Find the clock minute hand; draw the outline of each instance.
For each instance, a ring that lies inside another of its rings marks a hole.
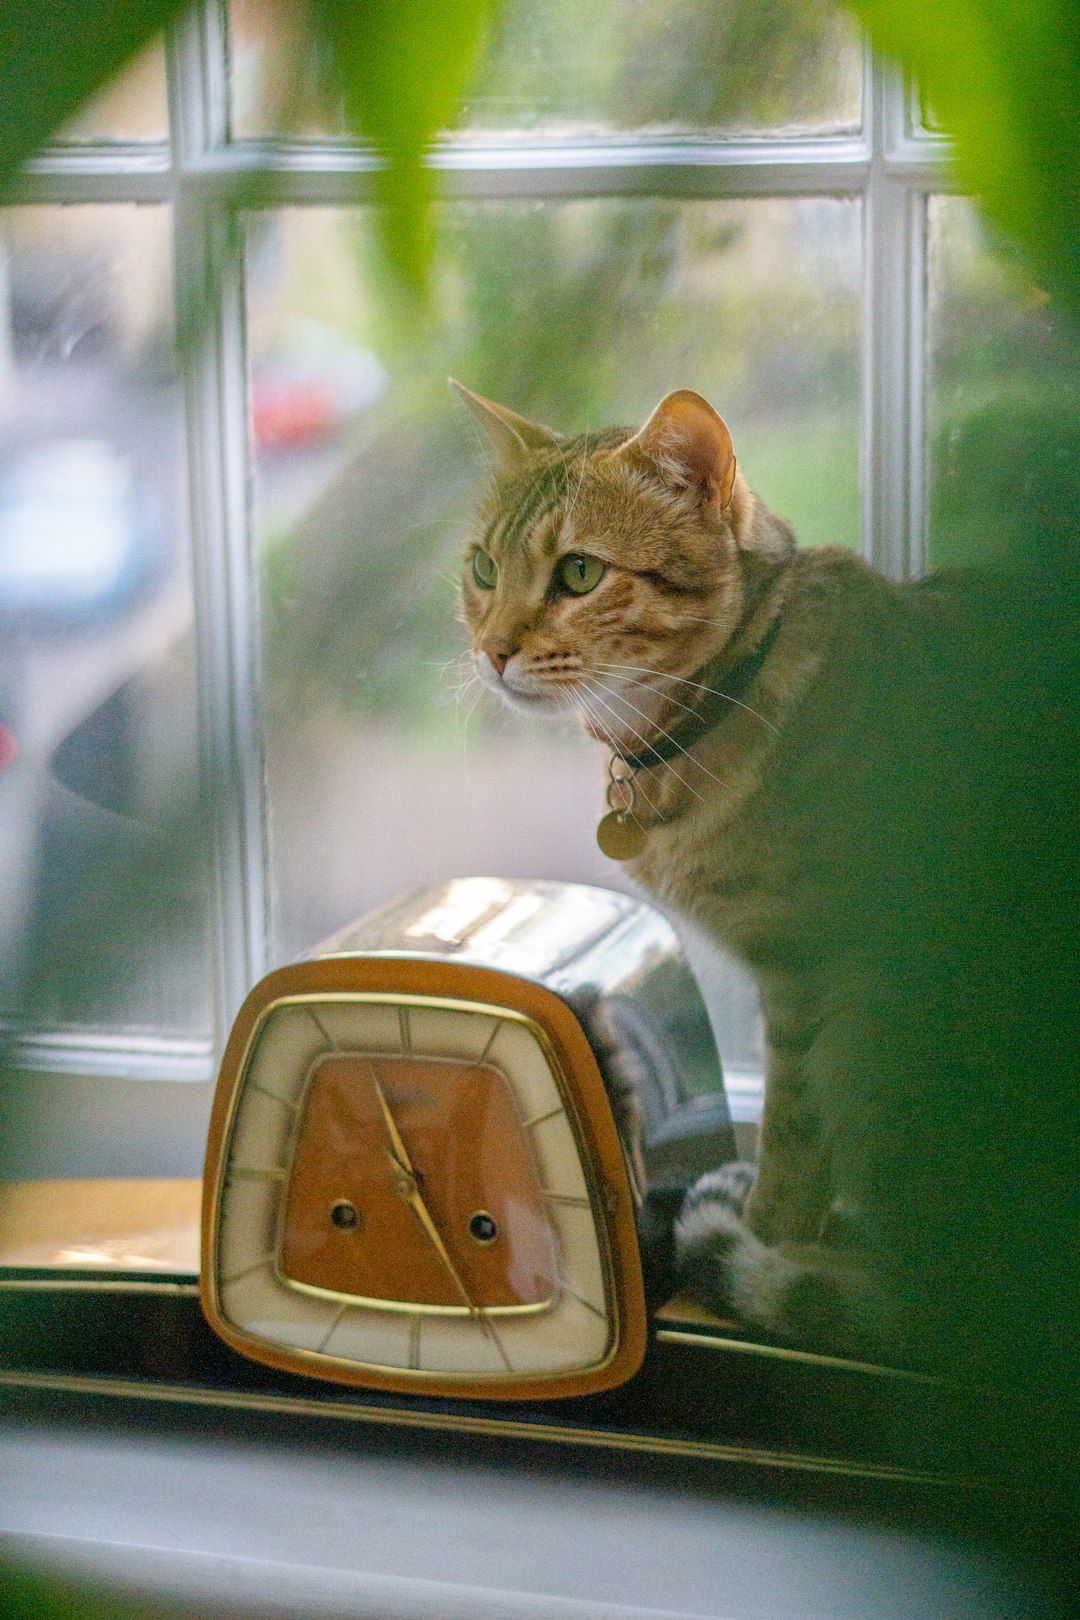
[[[494,1342],[502,1359],[509,1369],[509,1363],[493,1326],[471,1297],[419,1190],[418,1176],[404,1143],[383,1089],[376,1075],[371,1070],[370,1077],[376,1094],[391,1147],[385,1150],[395,1176],[398,1191],[412,1207],[467,1309],[486,1335]]]
[[[414,1181],[412,1190],[404,1195],[418,1217],[442,1264],[470,1312],[484,1323],[478,1307],[473,1301],[447,1249],[435,1222]]]
[[[512,1370],[501,1341],[492,1324],[482,1310],[473,1301],[446,1247],[443,1239],[413,1179],[413,1190],[408,1200],[423,1226],[441,1261],[473,1319],[494,1345],[508,1371]]]
[[[479,1317],[479,1309],[471,1299],[419,1190],[418,1178],[383,1089],[377,1077],[372,1072],[371,1077],[391,1145],[387,1152],[400,1193],[413,1208],[461,1297],[472,1314]]]
[[[388,1149],[384,1149],[392,1170],[397,1190],[417,1215],[444,1268],[450,1277],[468,1310],[487,1332],[490,1327],[480,1309],[472,1299],[451,1257],[440,1232],[418,1188],[415,1171],[404,1165],[397,1155]]]

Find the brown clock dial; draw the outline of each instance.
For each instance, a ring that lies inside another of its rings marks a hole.
[[[282,1276],[293,1283],[359,1299],[461,1313],[477,1308],[500,1312],[545,1307],[558,1290],[558,1248],[512,1090],[504,1075],[490,1065],[426,1057],[344,1053],[321,1058],[311,1072],[285,1199],[279,1261]]]

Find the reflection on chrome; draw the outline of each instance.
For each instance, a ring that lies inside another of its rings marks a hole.
[[[722,1071],[707,1010],[674,929],[654,907],[625,894],[588,885],[541,880],[468,877],[408,895],[376,910],[324,944],[319,953],[347,952],[430,955],[500,969],[543,983],[571,1005],[590,1038],[622,1128],[637,1108],[647,1162],[659,1176],[678,1174],[682,1137],[692,1140],[697,1172],[734,1156]],[[686,1105],[698,1116],[677,1129],[674,1114]],[[620,1107],[633,1096],[628,1113]]]

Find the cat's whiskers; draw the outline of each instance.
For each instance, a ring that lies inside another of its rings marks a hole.
[[[606,679],[634,685],[651,694],[661,696],[665,703],[674,704],[688,713],[696,714],[700,711],[693,706],[670,694],[659,694],[656,687],[633,676],[607,674]]]
[[[645,765],[645,769],[655,769],[658,764],[667,769],[686,790],[703,803],[703,797],[680,774],[669,760],[664,759],[650,743],[645,735],[639,731],[609,703],[604,698],[595,688],[590,686],[590,696],[602,705],[615,719],[622,730],[629,733],[634,740],[643,745],[643,751],[657,754],[656,765]],[[633,709],[639,715],[651,724],[650,717],[639,710],[620,694],[611,692],[605,688],[609,696]],[[656,728],[660,735],[673,742],[668,733]],[[675,743],[682,753],[691,758],[687,750]],[[727,785],[712,777],[721,786]],[[700,767],[708,776],[713,774]],[[641,784],[635,784],[639,789]]]
[[[464,677],[453,689],[450,695],[455,705],[459,707],[464,697],[475,689],[478,690],[482,689],[482,683],[478,675],[474,672]]]
[[[596,668],[607,670],[625,670],[648,675],[675,682],[724,699],[747,712],[776,734],[780,735],[780,729],[754,708],[729,694],[683,677],[679,677],[664,671],[638,666],[597,661]]]
[[[456,706],[460,704],[463,697],[472,687],[481,685],[471,653],[466,650],[454,658],[444,661],[430,661],[428,666],[439,669],[443,678],[443,683],[447,690],[447,701],[453,700]],[[457,675],[455,680],[451,672]]]
[[[423,666],[439,670],[442,676],[446,676],[450,671],[455,670],[461,675],[465,675],[473,671],[472,653],[467,649],[460,653],[444,660],[423,660]]]
[[[477,691],[465,716],[462,726],[462,764],[467,767],[467,745],[469,724],[484,691],[483,684],[476,678]]]
[[[668,741],[697,766],[703,773],[720,786],[726,788],[730,785],[725,783],[706,767],[669,733],[653,721],[650,715],[640,709],[621,693],[616,693],[605,687],[608,695],[627,706],[654,728],[658,735]],[[669,769],[673,769],[669,761],[665,761]],[[684,782],[690,791],[694,791],[688,784]],[[650,746],[646,741],[646,748]],[[679,781],[684,780],[680,776]],[[696,795],[699,799],[702,795]]]
[[[590,687],[590,696],[616,718],[623,732],[629,732],[636,742],[648,747],[647,739],[613,709],[598,692]],[[663,821],[665,817],[659,807],[651,798],[640,781],[635,778],[634,791],[640,794],[659,821]],[[662,764],[688,792],[701,800],[701,795],[687,782],[669,761],[658,761],[657,764]],[[594,725],[598,725],[601,730],[606,730],[606,725],[602,718],[596,715],[595,710],[589,710]]]
[[[601,717],[595,713],[579,687],[576,697],[576,703],[586,714],[598,730],[605,731],[605,725]],[[664,819],[662,813],[640,783],[635,782],[634,791],[640,793],[646,804],[660,822]],[[640,826],[638,819],[631,808],[624,812]],[[570,698],[571,706],[575,704],[575,698]],[[592,696],[598,698],[598,694],[591,692]]]

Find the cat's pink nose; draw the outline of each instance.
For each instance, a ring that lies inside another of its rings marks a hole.
[[[501,677],[512,654],[512,649],[505,643],[485,642],[481,643],[481,651],[486,655],[493,666],[497,674]]]

